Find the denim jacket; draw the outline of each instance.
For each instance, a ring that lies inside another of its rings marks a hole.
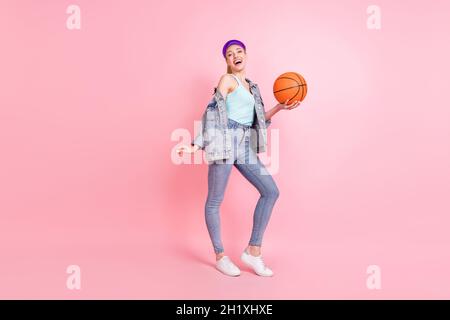
[[[231,138],[231,133],[228,127],[228,118],[226,110],[225,100],[219,90],[215,86],[213,97],[207,106],[203,114],[201,124],[200,133],[195,137],[191,143],[193,145],[198,145],[201,149],[205,151],[206,161],[211,162],[215,160],[228,159],[231,155],[232,149]],[[255,110],[256,116],[251,127],[251,148],[257,153],[266,151],[267,143],[267,128],[271,122],[270,120],[265,121],[265,113],[264,104],[257,84],[248,79],[245,80],[249,83],[251,93],[255,100]]]

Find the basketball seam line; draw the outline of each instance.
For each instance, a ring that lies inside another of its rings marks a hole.
[[[299,84],[297,85],[292,87],[286,88],[279,90],[273,92],[275,93],[286,90],[294,88],[297,88],[302,86],[306,86],[306,84]]]

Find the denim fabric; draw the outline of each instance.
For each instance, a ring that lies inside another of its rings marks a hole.
[[[232,144],[230,157],[226,159],[214,160],[208,166],[208,194],[205,206],[205,220],[215,253],[220,253],[224,251],[223,245],[221,240],[220,219],[220,206],[223,200],[225,191],[231,171],[234,165],[238,170],[260,193],[260,197],[255,208],[253,218],[253,226],[249,244],[256,246],[260,246],[275,203],[279,195],[279,191],[273,178],[261,162],[256,153],[249,145],[249,140],[251,137],[251,127],[243,125],[229,119],[227,125],[231,138]]]
[[[209,164],[216,160],[231,158],[232,147],[231,136],[228,126],[228,117],[226,109],[225,101],[220,91],[215,88],[213,97],[207,106],[202,118],[200,132],[191,143],[198,145],[201,149],[205,151],[205,156],[206,160]],[[250,133],[251,139],[250,147],[254,149],[255,153],[266,152],[267,140],[267,132],[266,128],[271,124],[270,120],[265,121],[265,115],[264,104],[257,84],[248,79],[245,80],[249,83],[250,90],[255,100],[255,114],[254,121],[251,127]]]

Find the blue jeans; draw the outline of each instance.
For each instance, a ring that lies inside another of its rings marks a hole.
[[[260,193],[260,197],[255,207],[253,218],[253,226],[249,244],[253,246],[261,246],[263,235],[269,221],[273,207],[279,195],[279,191],[273,179],[250,146],[250,126],[246,126],[229,119],[228,126],[231,130],[232,134],[232,142],[233,150],[232,155],[229,159],[217,160],[208,165],[208,194],[205,206],[205,218],[207,227],[214,249],[215,253],[222,253],[224,250],[221,239],[220,220],[220,206],[223,200],[226,187],[232,167],[235,166],[238,170]]]

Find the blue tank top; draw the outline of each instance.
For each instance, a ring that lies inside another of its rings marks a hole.
[[[228,118],[245,125],[252,125],[254,117],[254,112],[255,100],[253,96],[242,84],[239,78],[232,74],[231,75],[235,78],[238,83],[238,87],[234,91],[227,95],[226,100],[226,107]]]

